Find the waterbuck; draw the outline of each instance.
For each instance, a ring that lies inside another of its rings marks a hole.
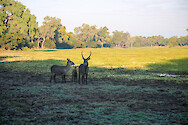
[[[84,80],[87,85],[87,79],[89,70],[88,63],[89,59],[90,61],[91,52],[90,50],[90,54],[89,57],[85,59],[83,55],[83,51],[82,54],[81,52],[82,58],[84,61],[84,63],[79,66],[79,85],[80,83],[80,77],[82,77],[82,85],[84,82]]]
[[[72,72],[72,82],[76,82],[77,80],[77,66],[75,66],[73,71]]]
[[[55,80],[56,75],[62,75],[62,81],[63,83],[63,78],[65,83],[66,83],[66,78],[65,77],[66,73],[70,70],[71,66],[71,65],[75,65],[74,62],[73,62],[69,59],[67,57],[67,65],[65,66],[53,65],[51,68],[51,77],[50,81],[51,83],[53,78],[56,84],[56,78]]]

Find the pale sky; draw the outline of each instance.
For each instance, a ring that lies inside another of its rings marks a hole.
[[[42,25],[43,20],[45,16],[51,16],[56,17],[61,19],[62,25],[66,26],[67,32],[74,32],[74,28],[80,26],[84,23],[91,25],[96,25],[98,28],[106,26],[109,28],[110,33],[116,30],[120,31],[129,32],[133,36],[146,36],[161,35],[168,38],[172,36],[184,36],[188,35],[187,28],[188,30],[188,0],[16,0],[23,4],[30,9],[31,13],[37,17],[38,26]]]

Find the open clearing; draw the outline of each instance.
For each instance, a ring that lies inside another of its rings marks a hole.
[[[20,52],[2,52],[0,60],[0,101],[0,123],[3,124],[154,124],[188,124],[188,72],[188,68],[187,64],[188,60],[188,48],[155,48],[153,49],[88,49],[65,50],[50,51]],[[78,65],[82,62],[80,52],[84,50],[86,56],[92,51],[91,61],[89,61],[90,69],[88,85],[80,85],[71,81],[71,70],[67,76],[67,83],[61,83],[61,78],[59,75],[57,78],[58,83],[50,83],[50,66],[54,64],[65,65],[66,58],[69,58]]]

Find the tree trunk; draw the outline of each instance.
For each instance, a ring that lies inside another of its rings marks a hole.
[[[133,42],[131,42],[131,49],[133,46]]]
[[[30,42],[31,40],[31,43],[33,43],[33,39],[31,38]]]
[[[101,42],[101,48],[103,48],[103,42]]]
[[[44,46],[45,38],[44,36],[41,47],[42,49]]]
[[[39,46],[40,40],[38,38],[38,44],[37,48],[39,48]]]
[[[43,39],[41,46],[42,49],[44,46],[44,41]]]

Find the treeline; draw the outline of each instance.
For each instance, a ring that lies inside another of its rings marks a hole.
[[[180,37],[174,36],[170,38],[165,38],[161,35],[149,37],[145,37],[139,36],[131,37],[130,33],[121,31],[114,31],[110,36],[109,30],[106,26],[98,28],[95,24],[91,26],[87,24],[83,24],[83,25],[75,28],[73,34],[72,32],[66,33],[66,27],[61,24],[61,19],[54,17],[45,16],[43,23],[39,28],[35,15],[31,14],[29,9],[25,6],[19,2],[12,0],[0,0],[0,10],[1,11],[0,18],[0,48],[8,50],[25,50],[29,48],[84,48],[88,47],[92,48],[113,47],[121,47],[128,48],[132,47],[165,46],[173,47],[176,46],[184,46],[188,45],[188,36],[182,36]]]

